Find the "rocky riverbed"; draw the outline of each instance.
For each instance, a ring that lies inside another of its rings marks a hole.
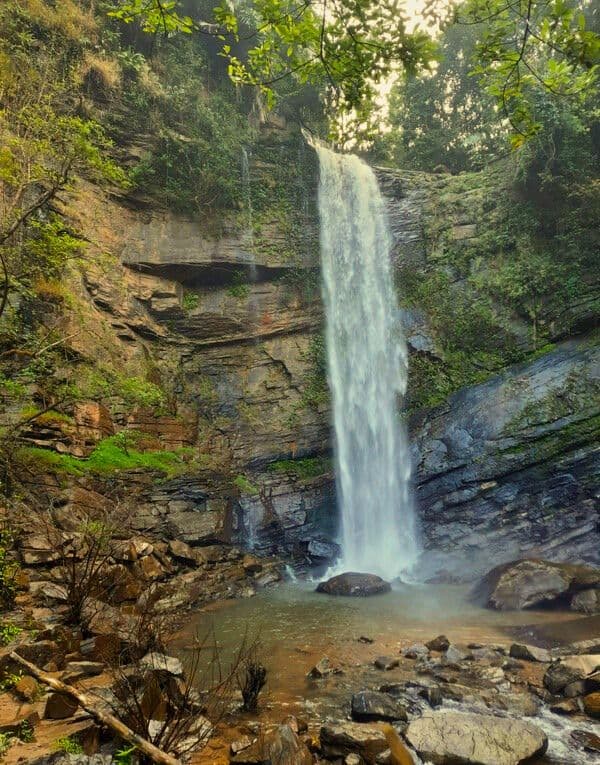
[[[23,533],[14,610],[4,617],[0,668],[3,691],[0,706],[0,738],[5,763],[98,765],[136,761],[136,751],[97,714],[111,714],[179,761],[207,765],[307,765],[320,762],[341,765],[406,765],[411,763],[501,765],[526,762],[575,764],[599,762],[600,645],[594,604],[598,589],[598,571],[590,567],[550,564],[540,560],[518,561],[490,572],[475,589],[458,585],[384,583],[374,597],[356,597],[353,589],[319,588],[309,581],[286,583],[283,562],[251,555],[231,545],[190,546],[180,540],[133,533],[113,535],[82,609],[82,622],[73,624],[73,581],[68,578],[70,564],[82,575],[90,565],[90,539],[82,532],[60,531],[60,541],[40,529]],[[267,679],[255,709],[248,701],[248,684],[264,666]]]

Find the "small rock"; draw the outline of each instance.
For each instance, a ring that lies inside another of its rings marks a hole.
[[[135,561],[152,554],[154,551],[154,546],[148,541],[140,537],[136,537],[131,539],[129,544],[130,560]]]
[[[558,715],[568,716],[580,714],[581,710],[579,701],[574,698],[570,698],[561,701],[554,704],[550,705],[550,711]]]
[[[358,722],[389,721],[389,722],[401,720],[405,721],[408,719],[406,710],[384,693],[372,691],[362,691],[352,696],[351,705],[351,713],[352,719]]]
[[[18,681],[14,687],[15,693],[22,699],[29,702],[34,701],[40,691],[40,687],[34,678],[25,674]]]
[[[78,703],[69,696],[59,693],[52,693],[47,700],[44,713],[44,717],[48,719],[65,719],[74,715],[78,707]]]
[[[235,755],[251,746],[251,745],[257,740],[246,736],[231,743],[230,750],[231,754]]]
[[[546,662],[550,663],[552,660],[552,656],[548,650],[530,645],[513,643],[510,648],[509,655],[514,658],[528,661],[545,663]]]
[[[431,640],[425,644],[428,649],[442,653],[446,651],[450,647],[450,642],[448,638],[444,635],[439,635]]]
[[[258,573],[263,570],[263,562],[258,558],[250,554],[246,554],[242,560],[242,566],[246,574],[250,575]]]
[[[82,676],[90,677],[102,674],[105,668],[105,664],[101,662],[87,661],[71,661],[66,664],[65,668],[65,672],[80,674]]]
[[[179,677],[183,676],[183,667],[181,661],[174,657],[170,657],[164,654],[156,652],[152,652],[145,655],[140,661],[140,666],[154,670],[164,671],[174,676]]]
[[[309,750],[288,725],[280,725],[277,729],[269,732],[257,740],[249,747],[236,754],[230,761],[239,765],[264,765],[268,763],[281,763],[281,765],[312,765],[313,759]]]
[[[358,637],[358,642],[366,644],[372,644],[374,643],[374,639],[363,635]]]
[[[600,719],[600,692],[595,692],[587,695],[583,698],[583,706],[586,714],[593,718]]]
[[[355,753],[351,753],[346,756],[344,761],[344,765],[362,765],[363,761],[361,756]]]
[[[335,670],[332,666],[330,661],[328,657],[322,657],[319,661],[307,674],[308,677],[314,679],[320,679],[332,674]]]
[[[424,644],[420,643],[416,643],[405,649],[404,648],[403,655],[410,659],[417,659],[428,655],[429,651],[428,647]]]
[[[587,751],[596,752],[600,752],[600,736],[599,736],[592,732],[580,729],[576,729],[571,732],[571,739],[580,747]]]
[[[460,649],[455,645],[451,644],[446,650],[444,654],[444,659],[447,663],[456,664],[471,658],[471,654],[468,653]]]
[[[169,540],[168,547],[169,551],[173,557],[186,563],[191,565],[195,565],[197,561],[197,557],[193,548],[186,543],[180,540]]]
[[[391,585],[380,577],[373,574],[367,574],[351,572],[347,572],[333,577],[326,581],[319,584],[316,589],[317,592],[338,596],[365,597],[385,593],[391,591]]]
[[[397,658],[386,656],[377,657],[374,661],[374,666],[381,670],[388,671],[399,666],[399,661]]]

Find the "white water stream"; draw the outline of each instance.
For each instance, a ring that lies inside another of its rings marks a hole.
[[[416,562],[419,552],[414,510],[409,491],[410,463],[407,440],[399,415],[399,406],[407,385],[407,350],[400,324],[390,259],[391,239],[382,198],[375,175],[368,165],[354,155],[340,155],[317,143],[320,167],[319,206],[329,383],[333,401],[337,487],[341,514],[342,558],[335,569],[375,573],[389,579],[409,572]]]

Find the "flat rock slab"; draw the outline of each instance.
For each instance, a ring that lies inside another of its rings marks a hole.
[[[541,755],[547,750],[548,740],[543,731],[533,724],[514,719],[497,717],[490,715],[472,714],[444,711],[436,711],[411,722],[405,734],[408,741],[424,760],[437,765],[454,765],[459,762],[463,765],[518,765],[527,761],[532,757]]]
[[[552,656],[548,650],[527,644],[519,644],[515,643],[511,645],[509,653],[510,657],[533,662],[548,663],[552,661]]]
[[[371,574],[351,572],[347,572],[333,577],[326,581],[322,582],[317,586],[316,591],[322,593],[338,596],[365,597],[385,593],[391,591],[391,584],[387,582],[377,575]]]
[[[359,754],[367,765],[375,765],[377,756],[388,749],[388,744],[384,732],[378,727],[363,724],[344,722],[336,722],[322,726],[320,733],[320,744],[323,755],[329,759],[343,758],[353,753]]]

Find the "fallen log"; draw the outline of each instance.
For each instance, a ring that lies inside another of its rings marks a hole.
[[[9,653],[11,659],[23,666],[32,675],[41,682],[56,691],[69,696],[77,701],[80,706],[98,722],[114,731],[124,740],[132,744],[142,753],[159,765],[182,765],[179,760],[166,753],[134,732],[115,716],[96,707],[88,696],[72,686],[66,684],[50,676],[31,663],[14,652]]]

